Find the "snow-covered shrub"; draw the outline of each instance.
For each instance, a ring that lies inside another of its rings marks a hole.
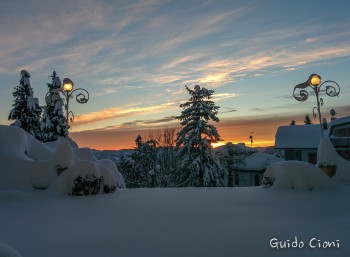
[[[275,188],[298,189],[311,190],[324,187],[329,183],[330,179],[327,175],[314,165],[306,162],[298,161],[282,161],[284,162],[279,162],[269,165],[264,174],[264,181],[272,181],[273,183],[272,187]]]
[[[114,192],[117,187],[117,183],[116,182],[108,170],[103,166],[95,162],[86,160],[80,160],[71,166],[60,175],[49,188],[49,191],[55,194],[70,195],[90,195],[108,193]]]
[[[95,195],[99,193],[103,187],[103,178],[102,176],[98,177],[89,175],[85,175],[85,177],[79,176],[74,180],[74,185],[72,189],[71,195],[77,196],[90,195]]]
[[[275,179],[273,177],[269,177],[267,173],[266,176],[263,177],[262,184],[264,188],[270,188],[274,183]]]

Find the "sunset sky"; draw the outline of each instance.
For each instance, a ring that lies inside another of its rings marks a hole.
[[[191,87],[197,84],[215,91],[213,100],[220,108],[218,130],[224,142],[248,142],[250,132],[254,131],[254,146],[274,145],[274,136],[278,126],[289,124],[293,118],[300,125],[306,113],[312,115],[312,109],[317,103],[313,94],[306,102],[298,102],[293,97],[294,86],[307,80],[310,74],[317,73],[325,80],[334,80],[342,87],[338,98],[324,97],[323,116],[329,119],[329,110],[334,108],[340,117],[350,115],[350,77],[350,2],[346,0],[329,1],[323,0],[229,1],[155,0],[131,1],[76,0],[72,1],[33,0],[1,0],[0,5],[0,124],[11,124],[7,119],[13,102],[12,91],[19,82],[21,69],[26,69],[31,75],[31,85],[41,106],[45,104],[44,99],[53,69],[62,80],[67,77],[74,81],[76,88],[81,87],[91,92],[88,104],[71,103],[71,109],[76,116],[70,132],[71,137],[81,146],[99,149],[118,149],[134,147],[134,140],[138,134],[156,128],[174,127],[180,123],[173,118],[181,113],[180,104],[189,98],[184,85]]]

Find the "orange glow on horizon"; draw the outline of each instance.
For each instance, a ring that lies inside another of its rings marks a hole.
[[[143,135],[147,130],[125,131],[117,131],[119,130],[112,131],[103,130],[91,132],[87,131],[77,132],[70,133],[70,137],[78,143],[79,147],[87,147],[98,150],[109,150],[132,149],[135,147],[135,140],[138,134]],[[212,143],[213,148],[215,148],[226,144],[230,142],[234,144],[243,143],[249,148],[251,145],[247,135],[246,131],[250,131],[245,129],[240,134],[238,129],[235,134],[239,134],[239,136],[233,135],[231,129],[224,128],[220,128],[219,132],[224,140],[216,143]],[[254,137],[254,141],[252,147],[261,147],[274,146],[275,130],[269,130],[269,133],[266,132],[261,135],[260,136],[257,132]]]

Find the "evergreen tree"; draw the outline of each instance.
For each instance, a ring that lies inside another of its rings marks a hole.
[[[148,140],[150,141],[143,142],[141,137],[139,134],[135,141],[136,147],[134,152],[131,157],[133,163],[134,168],[135,176],[138,180],[139,187],[159,187],[159,182],[158,177],[159,169],[157,163],[157,142],[153,140]]]
[[[44,113],[42,123],[42,135],[43,133],[42,140],[43,142],[56,141],[58,137],[68,137],[68,126],[66,117],[64,117],[63,112],[63,104],[64,106],[63,100],[60,95],[61,89],[61,82],[55,71],[53,71],[53,75],[49,77],[52,79],[51,83],[47,83],[49,91],[45,98],[46,104],[47,104],[44,108]]]
[[[178,150],[178,155],[181,159],[181,172],[178,176],[179,184],[181,186],[217,186],[217,180],[222,173],[220,167],[216,158],[212,152],[212,148],[211,144],[221,140],[215,126],[208,123],[211,120],[215,122],[219,122],[217,115],[219,107],[215,105],[211,99],[214,91],[196,85],[193,90],[186,87],[187,90],[191,97],[188,101],[180,105],[183,110],[181,114],[178,118],[182,127],[176,138],[176,146]]]
[[[13,108],[10,112],[8,118],[10,120],[16,120],[11,125],[19,127],[30,133],[32,135],[39,140],[41,140],[41,136],[40,121],[42,112],[42,108],[39,106],[38,99],[34,97],[34,92],[30,85],[30,74],[26,70],[22,70],[20,74],[21,74],[20,84],[14,88],[13,96],[15,97]]]
[[[290,124],[291,125],[296,125],[296,124],[295,120],[292,120]]]
[[[134,165],[133,161],[129,158],[122,156],[117,163],[117,167],[123,176],[127,188],[137,188],[141,186],[139,184],[140,178],[139,174],[135,172]]]
[[[311,120],[309,115],[307,114],[305,115],[304,124],[307,125],[313,124]]]

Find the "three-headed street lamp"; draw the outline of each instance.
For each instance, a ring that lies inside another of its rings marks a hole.
[[[322,86],[326,83],[331,83],[334,85],[327,85],[325,89],[325,93],[329,96],[332,97],[338,96],[340,92],[340,86],[335,81],[329,80],[325,81],[321,84],[321,78],[320,76],[316,74],[312,74],[306,82],[299,84],[294,87],[293,95],[295,99],[302,102],[307,100],[309,96],[308,91],[304,89],[308,88],[306,87],[311,87],[313,90],[316,96],[317,102],[317,107],[313,107],[313,117],[316,118],[318,114],[321,132],[321,139],[323,139],[324,138],[323,133],[321,113],[320,107],[323,106],[323,99],[319,97],[320,90]],[[297,93],[296,90],[300,90]]]
[[[73,97],[73,93],[78,91],[82,91],[84,92],[77,93],[75,98],[78,103],[83,104],[88,102],[89,98],[89,92],[86,90],[82,88],[78,88],[73,90],[74,86],[74,84],[71,79],[67,78],[63,79],[63,84],[61,88],[61,92],[62,92],[65,98],[66,102],[64,106],[66,111],[67,126],[68,124],[69,126],[69,121],[72,122],[74,121],[74,115],[72,111],[69,111],[69,100],[74,98]]]

